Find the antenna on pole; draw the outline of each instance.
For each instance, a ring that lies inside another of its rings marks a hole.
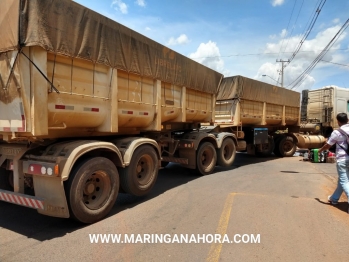
[[[283,82],[284,84],[284,68],[287,66],[283,64],[285,63],[289,63],[290,62],[289,58],[288,60],[284,60],[278,59],[280,60],[276,60],[276,62],[280,62],[282,63],[281,70],[279,70],[277,71],[281,73],[281,87],[284,87]]]

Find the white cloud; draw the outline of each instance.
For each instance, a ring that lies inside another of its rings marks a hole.
[[[269,38],[272,40],[279,38],[277,37],[284,38],[286,37],[288,33],[286,29],[282,29],[282,30],[279,35],[273,34],[274,35],[269,35]]]
[[[333,38],[340,28],[340,26],[334,26],[324,30],[320,32],[312,39],[305,40],[300,51],[295,58],[301,59],[305,59],[309,60],[316,57],[330,41]],[[289,52],[285,55],[289,56],[295,51],[297,47],[301,40],[302,36],[298,35],[282,41],[271,43],[267,43],[264,52],[267,53],[278,53],[282,44],[283,52]],[[346,36],[346,31],[337,39],[336,44],[331,49],[336,49],[340,47],[340,43]]]
[[[289,64],[284,71],[284,85],[288,85],[291,83],[301,75],[304,71],[308,64]],[[300,85],[294,88],[293,90],[298,91],[300,91],[304,89],[311,89],[315,82],[315,78],[314,77],[310,75],[306,75],[306,76]]]
[[[168,42],[167,44],[170,45],[180,45],[188,43],[189,41],[188,37],[184,34],[182,34],[177,38],[171,37]]]
[[[144,7],[146,4],[144,0],[138,0],[136,1],[137,5]]]
[[[128,6],[121,0],[113,0],[112,5],[111,3],[112,8],[114,5],[114,9],[119,11],[124,14],[127,14],[128,12]]]
[[[336,18],[332,20],[332,23],[337,24],[341,21],[340,20],[339,18]]]
[[[271,2],[273,7],[274,6],[279,6],[283,4],[284,2],[284,0],[273,0]]]
[[[300,76],[326,46],[340,29],[340,25],[338,25],[324,29],[317,34],[313,39],[309,39],[304,42],[301,49],[290,64],[284,69],[284,85],[287,86]],[[281,39],[277,42],[267,43],[264,52],[267,53],[279,53],[281,45],[282,47],[282,52],[288,52],[277,58],[285,59],[290,58],[292,54],[296,49],[301,40],[302,36],[298,35],[283,41]],[[262,77],[263,73],[275,78],[279,77],[277,72],[281,67],[281,63],[269,64],[271,63],[263,63],[258,70],[257,78],[263,81],[275,84],[269,77]],[[339,49],[341,41],[345,39],[347,33],[345,31],[337,40],[336,42],[322,59],[330,62],[339,61],[342,56],[338,56],[335,49]],[[306,88],[310,89],[315,82],[315,77],[308,75],[299,87],[295,88],[298,91]],[[315,66],[318,68],[329,66],[325,63],[320,63]]]
[[[287,30],[285,29],[283,29],[280,34],[280,37],[283,38],[287,36]]]
[[[209,41],[210,42],[200,44],[196,52],[189,55],[190,58],[214,70],[221,72],[224,70],[224,62],[221,57],[219,49],[215,42]]]
[[[257,74],[256,79],[270,84],[275,85],[281,86],[282,79],[279,71],[281,67],[281,63],[274,63],[276,64],[268,63],[264,63],[259,69]],[[287,88],[288,83],[289,84],[302,74],[304,70],[306,65],[302,64],[289,64],[284,70],[283,87]],[[292,90],[299,91],[305,89],[309,89],[313,86],[315,82],[315,78],[309,75],[307,75],[301,85]]]
[[[150,27],[146,27],[145,30],[147,31],[151,31],[151,28]]]
[[[258,71],[257,76],[254,77],[257,79],[274,85],[276,84],[280,84],[280,78],[279,80],[277,71],[279,68],[277,64],[273,64],[269,62],[265,63],[258,69]],[[267,76],[262,76],[265,75]]]

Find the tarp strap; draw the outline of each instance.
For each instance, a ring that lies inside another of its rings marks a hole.
[[[12,75],[13,75],[15,66],[17,61],[18,55],[18,54],[17,52],[15,59],[15,60],[12,66],[11,67],[10,61],[9,63],[7,58],[7,61],[11,70],[9,75],[8,78],[6,85],[3,88],[3,89],[8,90],[8,88]],[[18,87],[18,82],[16,78],[15,77],[16,84]],[[2,79],[1,80],[2,82]]]
[[[0,76],[0,85],[2,89],[5,89],[5,85],[1,76],[1,73]]]
[[[57,93],[59,94],[60,93],[59,91],[47,77],[38,67],[25,53],[20,50],[20,53],[24,55],[32,64],[45,79],[50,85],[51,89],[52,89]]]

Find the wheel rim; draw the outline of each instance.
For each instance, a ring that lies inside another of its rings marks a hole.
[[[102,205],[103,206],[108,199],[111,191],[111,182],[109,177],[105,172],[101,171],[96,171],[89,176],[85,183],[83,191],[83,201],[86,207],[93,210],[99,209]]]
[[[154,165],[152,157],[149,155],[143,155],[139,160],[136,166],[136,178],[138,182],[138,184],[142,187],[147,186],[151,180],[153,176]]]
[[[230,144],[225,145],[223,151],[223,156],[225,160],[227,160],[231,159],[231,158],[233,155],[234,149],[233,145],[229,143]]]
[[[284,149],[282,150],[286,153],[288,153],[292,151],[294,146],[293,142],[289,141],[285,141],[282,148]]]
[[[206,169],[208,167],[209,167],[213,160],[214,153],[213,152],[210,148],[208,148],[208,147],[204,149],[201,155],[200,160],[202,167]]]

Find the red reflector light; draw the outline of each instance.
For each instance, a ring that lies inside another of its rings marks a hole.
[[[55,109],[65,109],[65,105],[55,105]]]
[[[37,164],[31,164],[28,169],[28,173],[33,174],[42,174],[41,171],[42,166]]]

